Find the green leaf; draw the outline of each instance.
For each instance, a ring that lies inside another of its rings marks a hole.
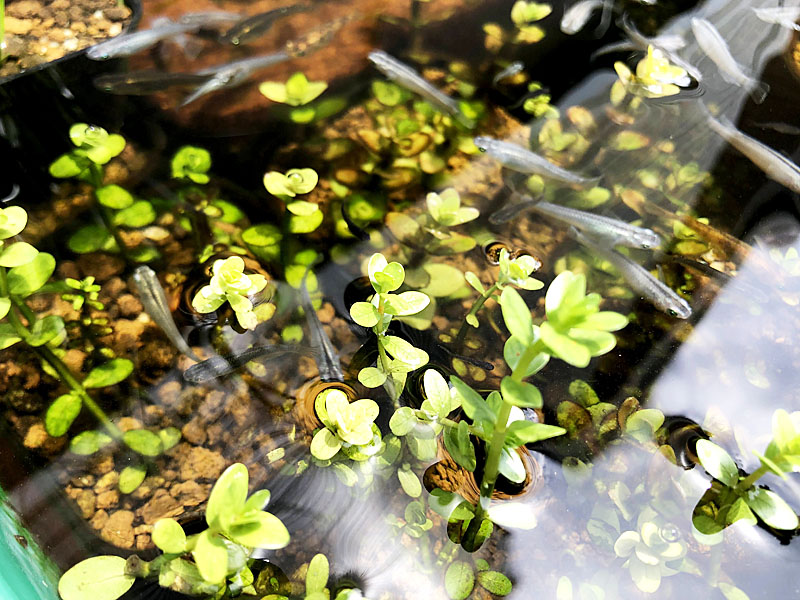
[[[750,508],[769,526],[781,530],[795,530],[798,526],[798,517],[794,511],[782,498],[772,491],[760,488],[753,491],[748,492],[744,498]]]
[[[474,586],[475,580],[472,568],[469,564],[463,561],[454,561],[448,568],[445,574],[445,588],[448,595],[452,600],[465,600],[470,594]]]
[[[533,341],[533,331],[532,320],[530,310],[517,291],[510,287],[506,287],[501,294],[500,303],[505,324],[511,334],[516,337],[525,345],[530,345]]]
[[[39,347],[44,345],[58,337],[65,334],[65,325],[62,317],[55,315],[49,315],[40,320],[35,321],[30,334],[26,341],[31,347]]]
[[[144,480],[147,474],[147,468],[143,465],[126,466],[121,472],[118,485],[119,489],[122,494],[129,494],[136,490]]]
[[[534,385],[524,382],[518,382],[506,375],[501,382],[501,391],[504,401],[515,406],[522,407],[541,408],[543,404],[541,392]]]
[[[96,189],[95,193],[100,204],[109,208],[116,210],[125,209],[134,204],[134,198],[127,190],[115,184],[111,184]]]
[[[718,586],[720,590],[724,596],[726,600],[750,600],[748,595],[743,591],[737,587],[733,585],[723,582],[719,582]]]
[[[73,392],[59,396],[51,405],[46,412],[45,421],[45,427],[48,434],[54,437],[58,437],[65,434],[79,414],[82,407],[82,402],[80,397]]]
[[[322,211],[318,210],[307,216],[291,215],[288,226],[289,232],[295,234],[309,233],[315,231],[323,221],[324,216]]]
[[[61,576],[58,585],[58,592],[62,600],[116,600],[127,592],[135,582],[136,578],[126,574],[126,558],[115,556],[107,555],[89,558],[76,564]]]
[[[317,432],[312,439],[310,450],[312,455],[319,460],[330,460],[342,448],[342,442],[338,437],[325,426]]]
[[[380,314],[375,306],[368,302],[355,302],[350,308],[350,314],[354,321],[363,327],[371,328],[377,324],[380,319]]]
[[[407,495],[413,498],[418,498],[422,492],[422,486],[417,475],[409,469],[402,468],[396,472],[402,488]]]
[[[517,446],[533,443],[565,434],[566,430],[561,427],[539,423],[535,423],[524,420],[519,420],[511,423],[508,427],[506,437],[506,445]]]
[[[436,488],[431,491],[429,499],[429,505],[432,510],[444,518],[452,522],[465,520],[470,518],[474,515],[472,506],[461,496],[455,493],[445,491],[439,488]]]
[[[257,510],[262,510],[267,506],[271,496],[270,491],[266,489],[262,489],[255,492],[247,499],[242,512],[247,512]]]
[[[163,450],[163,445],[159,436],[151,431],[144,429],[129,430],[123,434],[123,440],[126,445],[136,452],[144,456],[158,456]]]
[[[549,322],[544,322],[540,327],[540,332],[542,340],[548,347],[554,356],[574,366],[581,368],[588,366],[592,355],[589,349],[584,345],[575,341],[568,336],[561,333]]]
[[[186,546],[186,535],[180,524],[172,518],[162,518],[156,522],[152,532],[152,540],[154,544],[166,554],[173,554],[184,553]]]
[[[286,204],[287,210],[294,215],[302,217],[308,217],[320,210],[318,205],[315,203],[302,200],[297,200]]]
[[[361,384],[368,388],[377,388],[385,383],[387,375],[380,370],[374,367],[365,367],[359,371],[357,378]]]
[[[505,596],[512,592],[512,584],[508,577],[497,571],[482,571],[477,574],[477,580],[479,584],[492,594],[499,596]]]
[[[739,497],[734,502],[728,511],[726,518],[727,524],[732,524],[738,521],[742,520],[750,525],[756,525],[757,521],[756,517],[748,506],[743,498]]]
[[[329,563],[324,554],[319,553],[314,556],[309,563],[306,575],[306,597],[311,593],[323,592],[325,590],[329,576]]]
[[[402,338],[395,336],[388,335],[379,339],[379,343],[382,343],[385,350],[393,357],[405,363],[410,366],[412,371],[424,365],[428,362],[428,354],[422,350],[417,348]]]
[[[397,295],[391,294],[385,294],[384,299],[385,313],[397,316],[406,316],[415,314],[421,311],[430,304],[430,299],[425,293],[414,291],[408,291]]]
[[[112,236],[103,225],[95,224],[91,224],[82,227],[75,232],[69,239],[67,243],[70,250],[78,254],[83,254],[93,252],[102,249],[108,249],[108,246],[114,241]]]
[[[113,225],[131,228],[135,228],[144,227],[150,224],[155,220],[157,215],[153,206],[149,201],[140,200],[113,215]]]
[[[467,271],[464,275],[464,277],[469,284],[480,294],[482,295],[485,293],[485,289],[477,275],[471,271]]]
[[[29,262],[23,265],[9,269],[7,277],[9,293],[16,296],[26,297],[40,289],[47,281],[55,270],[56,262],[53,256],[48,253],[40,252]]]
[[[0,266],[5,267],[17,267],[28,263],[34,259],[38,254],[38,250],[31,245],[25,242],[17,242],[5,247],[0,254]]]
[[[157,433],[162,443],[164,452],[165,451],[175,446],[181,439],[181,431],[175,427],[168,427],[158,431]]]
[[[525,482],[526,474],[525,466],[519,453],[512,448],[504,447],[501,453],[498,469],[500,473],[510,481],[517,483]]]
[[[214,583],[220,583],[224,582],[227,572],[228,562],[228,554],[227,549],[222,539],[215,533],[208,529],[198,535],[192,555],[201,575],[207,582]]]
[[[125,379],[132,373],[134,366],[130,360],[122,358],[116,358],[107,362],[92,369],[83,381],[83,386],[90,389],[95,388],[99,388],[117,384]]]
[[[248,228],[242,232],[242,240],[247,244],[251,246],[262,247],[274,246],[279,244],[283,236],[279,228],[271,224],[259,224]]]
[[[183,146],[175,154],[171,162],[171,172],[173,178],[180,178],[187,177],[196,183],[203,184],[208,182],[209,178],[206,174],[211,166],[211,156],[209,152],[203,148],[192,146]]]
[[[457,464],[471,472],[474,471],[477,465],[475,450],[469,435],[469,427],[465,421],[460,421],[458,427],[446,427],[443,437],[446,449]]]
[[[697,440],[696,447],[696,452],[701,464],[710,475],[721,482],[730,487],[734,487],[739,481],[739,475],[738,468],[733,460],[727,452],[719,446],[705,439]]]
[[[427,410],[426,406],[431,408],[436,418],[444,418],[453,410],[450,389],[444,377],[435,369],[431,369],[426,370],[423,376],[423,387],[426,399],[423,403],[423,410]]]
[[[70,441],[70,451],[79,455],[90,455],[96,452],[101,448],[112,442],[112,438],[106,434],[98,431],[87,431],[79,434]]]
[[[22,340],[21,336],[18,336],[13,326],[8,323],[0,323],[0,350],[7,348]]]
[[[251,548],[277,549],[285,547],[290,542],[290,534],[282,522],[273,514],[259,510],[242,514],[240,518],[229,527],[226,534],[235,542]]]
[[[243,510],[247,497],[249,477],[246,466],[241,463],[234,463],[225,470],[214,485],[208,500],[205,517],[209,527],[215,531],[224,531]]]
[[[11,306],[11,302],[9,298],[0,297],[0,319],[4,318],[9,312]],[[13,330],[13,325],[12,328]]]
[[[418,420],[413,409],[409,407],[399,407],[394,413],[390,419],[389,424],[390,429],[394,435],[401,437],[406,435],[413,430],[418,421]]]
[[[485,400],[474,390],[459,378],[455,376],[451,376],[451,382],[454,387],[461,398],[462,407],[469,418],[474,421],[487,421],[493,424],[496,422],[495,414],[490,410]]]
[[[49,165],[49,171],[50,175],[56,178],[69,178],[77,176],[86,169],[88,165],[88,161],[83,157],[76,156],[71,153],[67,153],[62,155]]]

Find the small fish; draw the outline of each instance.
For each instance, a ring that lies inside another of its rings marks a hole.
[[[524,70],[524,63],[520,61],[514,61],[495,75],[492,81],[492,86],[497,86],[502,81],[512,77],[520,73]]]
[[[147,95],[173,87],[199,86],[209,80],[212,75],[202,75],[191,73],[166,73],[155,71],[139,71],[135,72],[108,74],[97,77],[93,80],[95,87],[108,93],[122,95]]]
[[[732,56],[727,44],[717,29],[706,19],[692,18],[691,23],[692,30],[699,45],[706,55],[717,65],[723,78],[726,82],[740,86],[747,90],[756,103],[762,103],[769,91],[769,86],[748,75]]]
[[[759,19],[767,23],[779,25],[779,26],[797,31],[800,31],[800,25],[797,24],[797,20],[800,19],[800,6],[780,6],[776,7],[761,8],[751,7],[751,9]]]
[[[677,255],[669,255],[668,259],[689,269],[693,269],[705,276],[718,282],[722,285],[726,285],[735,281],[740,288],[742,295],[746,296],[754,302],[763,304],[768,302],[769,296],[760,288],[732,275],[723,272],[716,269],[704,262],[686,257]]]
[[[603,7],[605,13],[606,0],[579,0],[567,9],[563,15],[560,24],[560,28],[563,33],[570,35],[574,35],[583,29],[596,9]]]
[[[420,95],[426,100],[453,116],[467,127],[471,127],[475,124],[462,114],[456,101],[440,91],[420,76],[417,71],[381,50],[374,50],[368,54],[369,60],[389,79],[396,82],[400,86]]]
[[[792,136],[800,135],[800,128],[783,122],[761,122],[757,123],[752,123],[753,126],[774,131],[786,135],[794,135]]]
[[[302,353],[300,347],[288,345],[284,346],[271,345],[267,346],[255,346],[241,352],[222,356],[215,356],[197,363],[184,371],[183,376],[184,380],[192,384],[203,384],[218,378],[226,376],[245,366],[250,361],[266,356],[275,357],[295,353]]]
[[[656,248],[661,244],[661,237],[651,229],[634,226],[620,220],[545,202],[539,202],[532,206],[533,211],[570,225],[590,234],[607,240],[613,245],[621,245],[626,247],[647,249]]]
[[[224,11],[208,11],[204,12],[187,13],[178,18],[178,23],[196,25],[199,29],[223,27],[241,21],[243,17],[240,13]]]
[[[692,313],[691,306],[672,289],[653,276],[644,268],[627,257],[612,249],[579,232],[576,228],[570,227],[570,235],[582,245],[611,263],[619,272],[633,290],[645,297],[660,310],[680,319],[688,319]]]
[[[268,31],[277,20],[297,13],[310,11],[311,7],[307,5],[297,4],[278,8],[261,13],[242,19],[232,26],[221,38],[222,41],[237,45],[244,44],[259,37]]]
[[[301,304],[304,310],[309,329],[311,345],[314,351],[320,379],[326,382],[332,381],[343,382],[344,377],[339,356],[329,338],[325,332],[314,308],[306,285],[304,276],[300,288],[300,294]]]
[[[738,130],[730,121],[723,117],[718,120],[709,114],[707,120],[709,127],[749,159],[771,179],[793,191],[800,193],[800,167],[771,148]]]
[[[352,13],[331,21],[306,33],[296,40],[292,40],[286,43],[285,49],[291,57],[296,58],[306,56],[329,44],[335,35],[343,26],[359,17],[359,13],[356,10]]]
[[[541,201],[542,195],[535,197],[525,195],[521,201],[512,203],[502,207],[491,214],[488,220],[490,224],[497,225],[505,223],[520,215],[523,212],[533,207]]]
[[[148,48],[163,40],[198,29],[198,25],[174,22],[168,19],[156,19],[151,28],[130,33],[125,33],[90,47],[87,51],[87,57],[93,60],[107,60],[113,58],[132,55]]]
[[[478,148],[508,168],[520,172],[530,174],[536,174],[567,184],[585,187],[597,185],[601,177],[584,177],[552,164],[546,159],[522,147],[515,144],[498,140],[488,137],[476,137],[473,142]]]
[[[181,335],[172,316],[164,291],[155,272],[149,266],[140,266],[134,271],[133,280],[139,294],[140,299],[147,313],[164,332],[173,345],[183,354],[196,361],[201,360],[191,349]]]
[[[289,54],[284,50],[276,53],[252,58],[244,59],[198,71],[194,74],[209,76],[208,80],[186,97],[180,105],[182,107],[211,92],[240,85],[255,71],[289,59]]]

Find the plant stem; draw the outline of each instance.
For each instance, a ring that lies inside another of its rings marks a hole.
[[[391,376],[390,369],[390,361],[382,342],[385,334],[385,327],[383,332],[379,332],[375,331],[377,338],[377,344],[379,355],[378,360],[381,368],[379,369],[386,375],[386,379],[384,386],[392,399],[395,409],[399,408],[399,393],[395,388],[394,381]],[[383,297],[379,295],[379,304],[377,309],[381,319],[380,323],[383,328],[383,317],[385,313],[385,303]]]
[[[473,304],[467,316],[461,325],[455,340],[455,345],[460,346],[466,336],[467,328],[469,325],[466,319],[470,316],[475,316],[484,305],[487,300],[491,297],[494,292],[498,290],[498,285],[496,282],[478,298],[476,300]]]
[[[1,65],[5,57],[5,48],[6,46],[4,36],[5,36],[4,15],[4,10],[5,0],[0,0],[0,63]]]
[[[499,462],[504,445],[507,428],[507,424],[511,411],[512,405],[504,401],[496,417],[496,421],[491,438],[488,444],[488,448],[484,471],[480,486],[480,500],[476,517],[479,522],[486,516],[499,472]],[[545,348],[540,340],[526,348],[511,376],[514,381],[521,382],[527,372],[528,367],[532,360]]]
[[[742,492],[748,489],[753,486],[756,481],[763,475],[769,471],[768,467],[762,464],[758,469],[743,479],[734,487],[734,491],[738,493]]]

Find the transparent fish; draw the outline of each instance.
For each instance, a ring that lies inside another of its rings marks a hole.
[[[311,10],[311,6],[300,4],[278,8],[241,19],[230,28],[221,38],[222,41],[236,45],[244,44],[258,38],[269,30],[277,20],[301,12],[306,12]]]
[[[234,87],[241,84],[256,71],[289,59],[289,54],[285,51],[263,56],[245,59],[201,70],[194,74],[206,76],[209,78],[184,99],[180,106],[185,106],[207,94],[222,89]]]
[[[328,45],[332,40],[335,34],[345,25],[358,17],[359,13],[355,12],[333,20],[306,33],[297,39],[287,42],[284,49],[292,58],[302,57],[306,56]]]
[[[800,193],[800,167],[763,143],[739,131],[729,120],[724,117],[715,118],[709,114],[707,120],[709,127],[749,159],[771,179],[783,185],[792,191]]]
[[[570,235],[582,245],[611,263],[618,271],[633,290],[649,300],[656,308],[672,316],[682,319],[688,319],[692,313],[691,306],[673,290],[652,275],[645,269],[626,256],[581,233],[576,228],[570,227]]]
[[[521,201],[511,203],[504,206],[494,212],[489,216],[488,220],[490,224],[495,225],[506,223],[519,216],[521,213],[530,209],[541,201],[542,196],[533,197],[525,195]]]
[[[515,75],[523,71],[524,69],[524,64],[520,61],[514,61],[505,68],[500,71],[492,80],[492,84],[496,86],[498,84],[502,81]]]
[[[602,7],[603,9],[603,21],[606,22],[607,18],[606,16],[608,0],[581,0],[571,5],[563,14],[560,24],[560,28],[563,33],[570,35],[574,35],[583,29],[595,11]],[[610,19],[610,12],[608,17]]]
[[[776,7],[761,8],[751,7],[751,9],[759,19],[767,23],[779,25],[779,26],[797,31],[800,31],[800,25],[797,24],[797,20],[800,19],[800,6],[780,6]]]
[[[734,59],[727,44],[717,29],[708,21],[704,19],[694,18],[691,21],[691,26],[696,39],[703,52],[717,65],[724,80],[729,83],[734,84],[747,90],[756,103],[762,103],[769,90],[769,86],[759,81],[747,73],[743,67]]]
[[[151,28],[130,33],[125,33],[90,47],[87,51],[87,57],[93,60],[106,60],[117,57],[129,56],[153,46],[160,41],[199,29],[197,24],[175,23],[167,18],[155,20]]]
[[[309,329],[311,345],[314,351],[320,379],[324,381],[331,381],[344,382],[344,377],[339,356],[329,338],[325,332],[311,301],[304,277],[300,287],[300,296],[301,302]]]
[[[296,346],[265,345],[252,347],[242,352],[221,356],[215,356],[197,363],[184,371],[183,377],[188,383],[201,384],[229,375],[245,366],[250,361],[264,357],[276,357],[288,354],[300,354],[304,351]]]
[[[633,248],[641,248],[645,249],[656,248],[661,244],[661,237],[651,229],[635,226],[620,220],[545,202],[538,202],[531,207],[533,211],[591,234],[602,237],[614,245],[620,245]]]
[[[203,75],[191,73],[166,73],[154,71],[141,71],[135,72],[101,75],[93,80],[95,87],[108,93],[122,95],[147,95],[173,87],[193,87],[201,85],[210,79],[211,75]]]
[[[453,116],[467,127],[471,127],[475,124],[462,114],[456,101],[440,91],[427,81],[414,69],[381,50],[373,50],[368,56],[369,60],[389,79],[401,86],[421,96],[427,101]]]
[[[547,178],[567,184],[581,186],[595,186],[599,181],[601,177],[585,177],[569,171],[551,163],[545,158],[515,144],[487,137],[476,137],[473,142],[481,150],[510,169],[527,174],[537,174]]]
[[[767,129],[786,135],[800,135],[800,127],[795,126],[782,122],[756,122],[752,125],[763,129]]]
[[[147,313],[164,332],[173,345],[183,354],[196,361],[200,361],[199,357],[193,352],[181,335],[172,316],[164,291],[155,272],[149,266],[140,266],[134,271],[133,280],[139,294],[140,299]]]
[[[207,11],[201,12],[187,13],[178,18],[178,22],[184,24],[190,24],[202,29],[205,28],[215,28],[229,26],[234,23],[241,21],[243,17],[240,13],[225,11]]]

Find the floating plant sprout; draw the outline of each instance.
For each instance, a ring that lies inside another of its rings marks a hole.
[[[290,540],[289,532],[279,519],[264,509],[270,498],[269,490],[259,490],[248,497],[248,470],[242,463],[235,463],[223,472],[212,488],[205,511],[206,529],[197,534],[187,535],[182,526],[172,518],[159,519],[155,524],[152,533],[153,542],[163,554],[148,562],[133,554],[127,559],[115,556],[96,556],[80,562],[63,574],[59,582],[59,594],[63,600],[115,600],[125,594],[133,585],[136,579],[156,579],[161,587],[192,596],[221,597],[225,594],[255,596],[254,575],[250,568],[249,556],[254,548],[277,549],[287,546]]]
[[[233,256],[226,259],[217,259],[212,266],[212,276],[208,285],[201,288],[194,297],[191,304],[199,313],[209,313],[214,312],[227,302],[233,310],[241,327],[248,329],[253,329],[261,322],[272,316],[273,310],[272,304],[264,303],[254,304],[253,298],[267,286],[267,280],[262,274],[244,274],[245,265],[244,260],[238,256]]]

